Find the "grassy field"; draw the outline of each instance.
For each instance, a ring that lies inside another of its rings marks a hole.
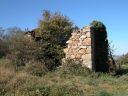
[[[0,59],[0,96],[128,96],[128,66],[122,66],[126,68],[120,71],[121,74],[116,76],[112,76],[108,74],[100,73],[92,73],[90,72],[78,65],[65,67],[66,68],[61,67],[56,70],[52,72],[48,72],[44,74],[39,76],[33,74],[32,75],[30,70],[28,73],[28,68],[26,72],[26,67],[22,68],[18,70],[14,70],[17,69],[12,65],[8,59]],[[36,72],[40,70],[35,70]]]

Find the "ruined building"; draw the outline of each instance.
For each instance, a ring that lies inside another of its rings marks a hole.
[[[107,39],[106,32],[104,33],[102,29],[103,28],[99,28],[98,30],[94,27],[90,25],[91,26],[86,26],[86,27],[80,30],[75,30],[71,35],[71,36],[67,42],[67,48],[64,49],[65,54],[65,58],[78,59],[82,61],[82,65],[85,66],[90,69],[94,71],[98,71],[105,72],[109,70],[109,65],[107,64],[108,56],[108,50],[107,46],[108,42]]]

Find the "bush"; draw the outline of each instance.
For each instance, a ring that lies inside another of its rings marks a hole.
[[[45,65],[39,62],[35,62],[34,60],[29,62],[26,64],[25,70],[26,72],[35,76],[40,76],[45,75],[48,70]]]
[[[23,67],[27,65],[25,64],[30,62],[28,61],[34,60],[34,62],[40,63],[43,65],[41,66],[46,66],[48,70],[52,70],[54,69],[61,64],[61,58],[63,58],[64,54],[61,46],[46,42],[37,42],[33,40],[29,40],[28,38],[24,38],[24,35],[19,35],[17,36],[17,35],[15,36],[9,40],[9,49],[10,53],[7,57],[11,60],[14,65],[17,71],[18,70]]]
[[[7,42],[0,40],[0,58],[2,58],[2,57],[7,55],[9,51],[8,49]]]
[[[36,43],[32,42],[30,42],[30,41],[26,39],[21,35],[21,36],[11,38],[9,42],[9,46],[10,54],[9,53],[8,57],[16,67],[22,66],[26,66],[24,65],[30,60],[34,58],[34,53],[36,52],[36,48],[38,51],[38,47]]]
[[[61,74],[65,74],[78,75],[87,76],[90,72],[90,70],[88,68],[84,67],[82,67],[82,65],[81,61],[77,60],[69,59],[65,59],[65,60],[61,68],[60,67]]]
[[[97,96],[113,96],[113,95],[105,91],[102,91],[98,93]]]

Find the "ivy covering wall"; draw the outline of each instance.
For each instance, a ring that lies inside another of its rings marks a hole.
[[[94,46],[93,50],[94,54],[93,52],[93,57],[95,65],[95,71],[98,72],[96,71],[101,72],[107,72],[109,70],[108,59],[108,46],[107,33],[105,25],[101,22],[97,21],[93,21],[91,24],[93,32],[93,38],[94,42],[93,45],[94,43],[93,48]]]

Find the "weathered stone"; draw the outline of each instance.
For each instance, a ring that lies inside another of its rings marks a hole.
[[[79,40],[80,36],[79,35],[75,35],[74,38],[75,40]]]
[[[91,38],[87,38],[83,40],[83,45],[91,45]]]
[[[73,32],[71,37],[70,38],[67,42],[68,46],[69,47],[64,49],[64,50],[66,58],[78,59],[82,61],[84,67],[85,66],[91,69],[92,69],[91,66],[92,68],[91,53],[91,36],[90,36],[91,34],[90,27],[86,27],[88,28],[84,28],[83,30],[79,30],[75,32]]]
[[[78,48],[78,46],[71,46],[71,48]]]
[[[82,58],[84,61],[86,59],[86,55],[82,55],[81,59]]]
[[[82,46],[82,42],[79,42],[78,45],[79,47]]]
[[[72,43],[72,40],[69,40],[65,43]]]
[[[67,53],[69,49],[67,48],[65,48],[64,51],[64,53]]]
[[[79,46],[79,48],[84,48],[84,49],[88,47],[86,46]]]
[[[78,42],[73,41],[72,44],[72,46],[77,46],[77,44]]]
[[[84,28],[80,30],[76,30],[70,35],[72,35],[67,42],[67,48],[64,49],[65,57],[66,58],[71,58],[76,60],[77,59],[81,60],[82,64],[82,66],[86,66],[88,68],[92,70],[97,70],[95,66],[96,66],[100,63],[103,63],[101,62],[94,58],[98,58],[96,57],[100,58],[98,54],[100,54],[97,52],[101,52],[96,50],[95,51],[96,47],[100,47],[100,45],[97,46],[96,44],[97,44],[95,40],[97,39],[94,39],[98,37],[94,35],[98,34],[96,33],[97,34],[92,34],[96,31],[93,31],[91,27],[94,27],[92,26],[88,26],[84,27]],[[104,65],[101,66],[104,67]],[[100,68],[101,70],[103,69],[101,68]],[[100,38],[99,36],[98,38]],[[102,59],[101,61],[103,61]],[[93,60],[95,61],[92,61]],[[97,62],[99,63],[96,63]]]
[[[88,62],[92,60],[91,54],[86,54],[86,59],[83,61],[88,61]]]
[[[83,40],[84,39],[88,36],[85,35],[83,35],[79,38]]]
[[[76,57],[73,55],[71,55],[71,58],[74,59]]]
[[[69,49],[67,54],[72,54],[73,53],[73,49]]]
[[[89,32],[86,33],[87,38],[91,37],[91,33]]]
[[[75,57],[79,59],[81,58],[81,54],[77,53]]]
[[[88,46],[86,50],[86,54],[90,54],[89,53],[91,54],[91,46]]]
[[[86,49],[81,48],[79,51],[79,53],[83,54],[86,53]]]
[[[90,69],[92,69],[92,62],[90,61],[83,61],[83,68],[84,66]]]

